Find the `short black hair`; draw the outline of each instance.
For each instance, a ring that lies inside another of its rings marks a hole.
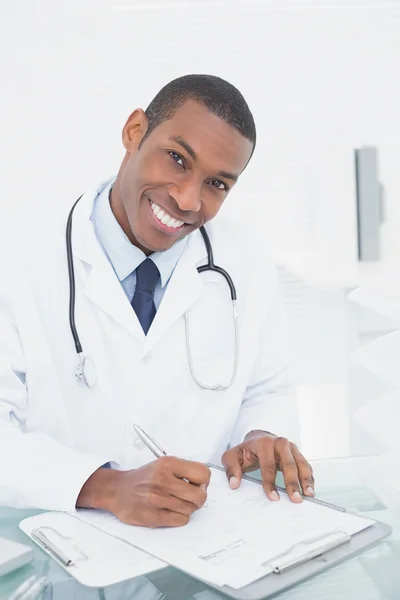
[[[178,78],[165,85],[152,100],[145,112],[148,119],[148,129],[142,141],[143,142],[158,125],[174,116],[176,110],[188,100],[193,100],[203,105],[222,120],[235,129],[253,144],[253,152],[256,141],[256,129],[253,116],[243,96],[237,88],[225,80],[217,76],[202,74],[190,74]]]

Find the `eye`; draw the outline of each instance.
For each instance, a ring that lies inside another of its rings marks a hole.
[[[184,167],[184,162],[182,157],[177,153],[173,151],[169,151],[168,153],[176,163],[183,167]]]
[[[213,180],[209,182],[212,186],[218,189],[228,191],[228,186],[223,182],[219,180]]]

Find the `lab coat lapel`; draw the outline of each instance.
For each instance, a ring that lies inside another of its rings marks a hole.
[[[140,341],[144,343],[145,337],[144,332],[112,267],[99,244],[90,218],[94,200],[98,191],[91,193],[85,194],[75,208],[72,230],[73,250],[74,256],[88,265],[88,273],[84,287],[84,293],[92,302],[132,334]],[[77,280],[77,268],[75,274]]]
[[[198,231],[190,235],[185,249],[171,277],[153,322],[147,335],[144,350],[147,353],[162,337],[168,330],[184,313],[190,309],[201,296],[204,286],[203,281],[197,270],[198,265],[204,263],[207,256],[203,240],[200,233]]]

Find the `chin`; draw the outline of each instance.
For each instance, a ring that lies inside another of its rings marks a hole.
[[[177,240],[176,239],[164,240],[163,241],[154,239],[153,237],[136,235],[134,234],[136,241],[136,245],[141,249],[147,254],[158,252],[162,252],[167,250],[172,247]]]

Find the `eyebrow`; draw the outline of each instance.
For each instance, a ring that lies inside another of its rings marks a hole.
[[[180,136],[170,136],[170,140],[174,141],[180,145],[191,157],[193,160],[197,160],[197,156],[195,151],[185,139]],[[218,171],[217,175],[231,180],[235,182],[238,180],[238,175],[236,174],[225,171]]]
[[[216,176],[220,176],[231,180],[235,182],[238,180],[238,176],[239,175],[224,171],[219,171]]]
[[[171,135],[170,140],[174,141],[177,143],[186,150],[187,153],[191,156],[193,160],[197,160],[197,156],[194,150],[186,140],[180,136],[172,136]]]

